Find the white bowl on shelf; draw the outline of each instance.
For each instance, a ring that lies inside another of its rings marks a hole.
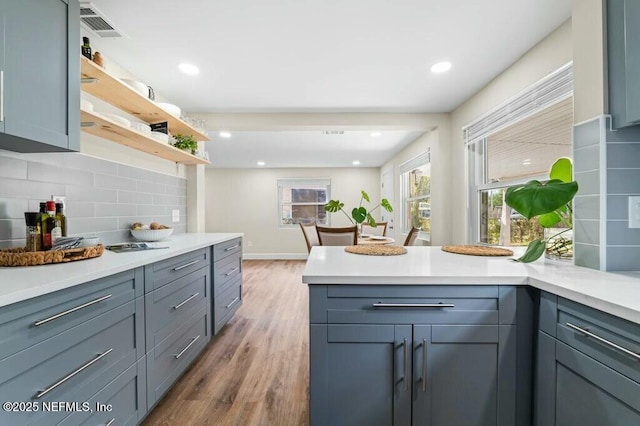
[[[80,102],[81,111],[82,110],[89,112],[93,112],[93,109],[94,107],[92,103],[85,99],[81,99]]]
[[[117,114],[111,113],[106,113],[102,112],[104,113],[100,113],[100,115],[124,127],[130,127],[131,125],[131,121]]]
[[[159,141],[159,142],[168,143],[169,139],[169,137],[167,134],[160,132],[155,131],[151,131],[150,134],[150,136]]]
[[[164,240],[170,237],[173,231],[173,228],[169,228],[165,229],[148,229],[130,230],[132,236],[138,240],[151,242]]]
[[[131,128],[147,135],[151,135],[151,128],[148,124],[144,123],[136,122],[131,122]]]
[[[181,108],[173,104],[161,102],[156,102],[156,105],[163,109],[170,114],[174,116],[179,118],[181,114]]]
[[[121,81],[130,87],[137,92],[146,97],[148,97],[149,93],[149,89],[147,85],[144,83],[137,81],[129,79],[123,79],[120,79]]]

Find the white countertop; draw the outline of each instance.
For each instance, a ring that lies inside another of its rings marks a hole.
[[[116,253],[106,250],[101,257],[79,261],[39,266],[21,267],[8,267],[0,268],[0,307],[63,289],[175,256],[243,236],[241,233],[193,233],[176,235],[167,240],[156,243],[162,246],[169,246],[169,248],[125,253]]]
[[[494,284],[503,285],[529,285],[640,324],[640,273],[608,273],[571,265],[547,263],[543,260],[528,264],[516,262],[507,257],[486,257],[461,255],[443,252],[439,247],[407,247],[408,253],[400,256],[369,256],[346,253],[343,247],[313,247],[303,274],[303,282],[309,284],[348,284],[453,285]]]

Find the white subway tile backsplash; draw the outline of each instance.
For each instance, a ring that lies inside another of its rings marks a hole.
[[[94,177],[93,173],[80,170],[69,169],[62,167],[40,163],[28,162],[28,180],[38,182],[53,182],[72,185],[92,187],[94,184]]]
[[[126,190],[130,190],[136,187],[136,181],[132,179],[117,177],[118,176],[99,174],[95,174],[95,187],[98,188],[113,189]]]
[[[4,157],[0,156],[0,178],[23,179],[27,179],[27,162],[22,160],[11,158]]]
[[[24,212],[29,211],[38,211],[36,210],[29,210],[29,201],[25,199],[0,198],[0,218],[9,219],[24,219]]]

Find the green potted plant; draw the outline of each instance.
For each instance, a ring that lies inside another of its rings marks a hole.
[[[361,204],[365,201],[370,204],[370,198],[366,192],[362,190],[359,206],[352,209],[351,214],[351,218],[344,210],[344,203],[338,200],[331,200],[323,207],[327,211],[333,213],[341,211],[345,214],[352,224],[359,226],[365,221],[372,227],[376,227],[377,224],[371,213],[373,213],[377,208],[382,207],[388,212],[392,212],[393,208],[386,198],[381,199],[380,203],[370,210]]]
[[[192,135],[187,136],[180,134],[173,135],[175,141],[173,146],[179,149],[190,152],[194,155],[198,147],[197,140],[196,142]]]
[[[505,198],[506,204],[528,219],[537,217],[540,225],[547,230],[557,228],[563,229],[548,235],[545,231],[545,237],[531,241],[523,255],[517,261],[528,263],[536,260],[546,251],[561,257],[572,253],[572,240],[562,236],[573,229],[572,223],[573,217],[571,203],[578,190],[578,183],[573,180],[571,159],[565,158],[559,158],[552,166],[549,173],[549,181],[541,182],[537,180],[531,180],[524,184],[512,187],[507,190]]]

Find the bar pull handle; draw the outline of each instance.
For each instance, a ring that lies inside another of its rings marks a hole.
[[[183,265],[176,267],[173,268],[173,271],[178,271],[185,268],[195,264],[199,262],[200,261],[199,259],[187,263]]]
[[[200,337],[200,335],[197,336],[191,340],[189,344],[177,354],[173,355],[175,359],[179,359]]]
[[[199,293],[195,293],[183,301],[173,307],[174,310],[176,310],[180,308],[187,303],[199,295]]]
[[[580,327],[568,322],[565,324],[572,329],[603,344],[621,352],[637,360],[640,360],[640,354],[634,352],[617,344],[612,342],[597,335],[591,332],[586,328]]]
[[[95,304],[108,299],[113,295],[109,294],[104,296],[103,296],[75,307],[42,320],[37,321],[32,325],[37,327],[60,318],[67,315]]]
[[[239,301],[239,299],[241,298],[237,297],[233,299],[231,303],[225,306],[228,309],[232,306],[238,301]]]
[[[4,122],[4,71],[0,69],[0,122]]]
[[[422,381],[421,385],[423,393],[427,392],[426,391],[427,371],[427,340],[423,338],[422,343]]]
[[[233,274],[234,273],[240,269],[237,267],[234,268],[225,274],[225,276],[229,276]]]
[[[454,304],[446,303],[429,303],[425,304],[405,303],[406,304],[398,303],[388,303],[378,302],[372,304],[372,308],[424,308],[431,309],[450,308],[454,308],[455,306]]]
[[[225,247],[225,252],[227,252],[239,247],[240,247],[240,244],[236,244],[236,245],[226,248]]]
[[[409,365],[409,360],[408,355],[409,357],[408,346],[408,339],[404,337],[403,341],[403,345],[404,353],[403,351],[404,359],[404,367],[403,365],[404,373],[404,379],[403,377],[404,382],[403,385],[404,391],[407,391],[408,389],[409,375],[408,371]]]
[[[37,393],[34,397],[38,399],[52,391],[72,378],[81,372],[97,362],[112,352],[114,348],[112,348],[96,356],[96,357],[75,370],[55,383],[51,385],[45,389]]]
[[[114,418],[112,418],[109,422],[104,425],[107,426],[112,426],[115,422],[116,419]]]

